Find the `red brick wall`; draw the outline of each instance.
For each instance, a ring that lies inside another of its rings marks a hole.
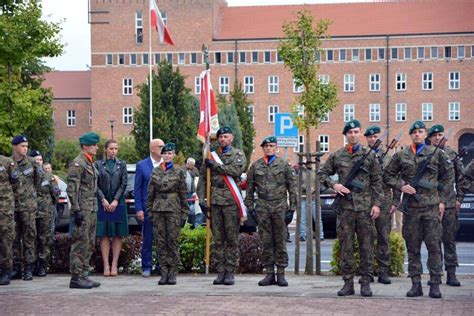
[[[77,139],[85,132],[90,130],[89,121],[89,111],[91,108],[91,100],[53,100],[52,104],[54,112],[55,130],[55,137],[58,139]],[[76,110],[76,126],[67,126],[67,110]]]

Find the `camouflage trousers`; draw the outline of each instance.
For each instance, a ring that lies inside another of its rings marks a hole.
[[[43,261],[48,261],[50,255],[51,249],[50,249],[53,243],[53,234],[51,228],[51,216],[46,216],[42,217],[36,217],[36,228],[37,232],[36,245],[37,259]]]
[[[4,269],[11,270],[13,263],[13,244],[15,237],[15,225],[13,205],[11,209],[1,209],[0,212],[0,269]]]
[[[413,281],[418,282],[423,271],[421,260],[421,245],[424,240],[428,253],[427,265],[431,278],[441,276],[442,272],[441,240],[442,228],[441,222],[439,216],[439,205],[432,205],[422,208],[410,208],[408,214],[404,214],[403,219],[402,234],[405,240],[408,257],[408,272]]]
[[[444,254],[444,263],[446,271],[450,272],[454,272],[458,265],[458,261],[456,249],[456,244],[455,239],[459,228],[458,211],[454,208],[446,208],[442,221],[442,225],[443,229],[442,239]]]
[[[211,207],[211,223],[214,246],[213,250],[215,257],[217,272],[220,273],[225,271],[230,272],[234,272],[239,262],[239,235],[240,220],[237,211],[237,205],[213,205]]]
[[[354,241],[356,235],[358,239],[360,260],[359,271],[361,276],[360,283],[369,283],[373,274],[373,263],[374,259],[373,248],[373,244],[374,224],[369,211],[362,211],[356,212],[352,210],[342,209],[340,213],[337,217],[337,235],[340,242],[341,250],[341,272],[344,280],[349,280],[354,277],[356,270],[356,264],[354,256]]]
[[[158,252],[160,255],[160,263],[162,271],[167,271],[176,272],[180,263],[179,244],[179,239],[181,228],[180,224],[181,218],[180,212],[160,212],[151,212],[151,219],[153,226],[153,236],[155,236],[157,242]]]
[[[378,272],[383,273],[390,274],[391,254],[390,243],[391,221],[390,209],[385,207],[381,207],[380,215],[375,221],[375,238],[374,238],[377,242],[377,246],[375,250],[375,254],[378,266]]]
[[[88,272],[90,260],[95,246],[96,226],[97,216],[97,212],[83,212],[84,220],[81,226],[76,226],[73,219],[72,222],[72,227],[70,257],[70,273],[73,275],[84,275]]]
[[[31,211],[15,211],[15,239],[13,245],[13,255],[14,265],[21,265],[22,263],[29,264],[33,264],[36,260],[35,242],[36,240],[36,210]]]
[[[263,246],[262,263],[267,272],[274,272],[274,267],[276,266],[279,273],[283,272],[288,265],[288,255],[286,245],[287,231],[287,227],[285,223],[285,214],[288,208],[288,204],[286,200],[265,201],[259,199],[257,202],[257,206],[256,211],[258,219],[258,232],[261,238]]]

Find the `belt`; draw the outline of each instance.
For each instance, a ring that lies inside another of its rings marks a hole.
[[[260,193],[259,191],[258,196],[258,198],[261,199],[268,201],[270,201],[282,199],[286,198],[286,195],[281,194],[277,193],[273,194],[269,193]]]
[[[161,199],[165,200],[169,198],[167,197],[178,197],[178,193],[174,192],[169,192],[171,193],[158,193],[158,197]]]

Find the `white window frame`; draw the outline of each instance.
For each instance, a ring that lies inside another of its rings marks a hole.
[[[106,54],[105,57],[106,61],[106,65],[113,65],[113,54]],[[110,56],[110,61],[109,59]]]
[[[465,53],[466,49],[466,47],[462,45],[461,45],[457,47],[457,58],[460,59],[464,59],[466,55]],[[460,53],[461,51],[461,47],[462,49],[462,54]]]
[[[75,127],[77,123],[76,110],[67,110],[66,113],[67,111],[66,123],[67,127]]]
[[[379,103],[373,103],[369,104],[369,121],[372,122],[380,122],[381,118],[381,107]]]
[[[142,56],[142,65],[149,65],[150,61],[150,55],[147,53],[143,53]],[[145,63],[145,56],[147,56],[147,60]]]
[[[269,105],[268,108],[268,123],[273,124],[275,123],[276,119],[276,113],[279,113],[279,106],[277,105]]]
[[[318,74],[318,78],[320,82],[320,83],[325,85],[329,84],[330,78],[328,74],[320,74],[319,76]]]
[[[327,49],[326,52],[326,61],[329,62],[334,62],[334,50],[332,49]],[[331,58],[330,56],[331,54]]]
[[[344,62],[347,60],[347,50],[345,49],[339,49],[339,61]]]
[[[373,55],[372,57],[373,53],[372,48],[368,48],[364,49],[364,60],[367,61],[372,61],[373,59]],[[368,54],[371,56],[368,56],[367,52],[371,52]]]
[[[399,58],[399,51],[398,47],[392,47],[390,51],[390,59],[393,60],[398,60]],[[396,52],[396,56],[394,58],[394,52]]]
[[[220,76],[219,79],[219,93],[223,95],[228,95],[230,92],[230,77],[226,76]]]
[[[404,50],[404,60],[411,60],[412,58],[412,48],[410,47],[405,47]],[[409,54],[406,53],[409,52]]]
[[[433,121],[434,116],[433,109],[433,103],[422,103],[422,121]]]
[[[122,121],[124,125],[129,125],[133,124],[133,107],[129,106],[127,107],[123,107],[122,112],[123,119]]]
[[[396,91],[406,91],[407,89],[407,73],[396,73],[396,81],[395,79],[396,87]]]
[[[448,89],[451,90],[459,90],[460,88],[460,72],[456,72],[458,71],[454,72],[449,72],[448,77],[449,84],[448,82]]]
[[[133,79],[131,78],[123,78],[123,84],[122,91],[123,95],[127,95],[128,96],[133,95]]]
[[[320,152],[329,152],[330,145],[329,141],[330,141],[329,135],[325,134],[321,135],[319,135],[320,148]]]
[[[304,92],[304,86],[300,85],[302,86],[297,86],[296,83],[296,79],[293,78],[293,93],[300,93]]]
[[[305,136],[300,134],[298,136],[298,143],[296,148],[295,146],[295,151],[300,153],[304,152],[305,146],[305,139],[304,141]]]
[[[381,89],[381,75],[378,73],[371,73],[369,76],[369,91],[373,92],[380,91]]]
[[[234,64],[235,60],[235,56],[234,52],[227,52],[226,57],[226,63],[229,64]],[[232,59],[231,61],[229,60]],[[230,57],[232,58],[229,58]]]
[[[154,55],[153,53],[154,59],[154,63],[155,65],[160,63],[161,61],[161,54],[159,53],[155,53]]]
[[[398,122],[402,122],[407,121],[407,104],[405,103],[396,103],[395,106],[395,121]]]
[[[438,59],[439,53],[439,47],[435,46],[431,47],[430,48],[430,59],[434,60]],[[433,52],[436,52],[434,55]]]
[[[117,54],[117,64],[120,65],[125,65],[125,54]],[[122,58],[122,63],[121,61]]]
[[[135,14],[135,43],[143,43],[144,38],[143,29],[143,12],[141,11],[136,11]]]
[[[258,63],[259,58],[258,54],[259,56],[259,52],[257,51],[252,51],[251,54],[251,63]]]
[[[377,56],[378,60],[385,60],[386,58],[386,52],[385,48],[378,48],[377,52]],[[384,58],[381,58],[381,56],[382,54],[383,55],[382,57]]]
[[[247,94],[254,94],[255,92],[255,87],[254,85],[255,81],[253,76],[244,76],[244,92]]]
[[[264,63],[271,63],[271,51],[264,51],[263,54],[264,59]],[[268,55],[268,61],[267,58],[267,53]]]
[[[321,117],[320,120],[321,123],[328,123],[330,119],[329,116],[330,116],[330,112],[329,111]]]
[[[178,52],[178,64],[182,65],[185,64],[185,53],[180,52],[179,54]]]
[[[423,72],[422,75],[422,90],[433,90],[434,86],[434,76],[432,72]]]
[[[344,74],[344,80],[343,91],[346,92],[355,92],[355,74]]]
[[[198,76],[194,78],[194,93],[198,95],[201,93],[201,78]]]
[[[197,62],[198,58],[197,60],[198,54],[196,52],[192,52],[191,54],[190,52],[189,59],[189,63],[193,65],[197,64]],[[195,58],[194,57],[195,61],[193,61],[193,55]]]
[[[279,77],[275,75],[272,75],[268,76],[268,93],[272,94],[277,93],[279,93]]]
[[[355,119],[355,104],[344,104],[343,110],[343,114],[344,122],[348,122],[354,119]]]
[[[448,105],[448,120],[451,121],[459,121],[460,119],[460,102],[449,102]]]
[[[353,62],[359,62],[360,60],[360,53],[358,48],[356,49],[352,49],[352,54],[351,58]],[[354,53],[357,52],[356,54]]]
[[[241,51],[241,53],[240,51],[238,55],[239,59],[239,63],[243,64],[247,63],[247,52],[245,51]],[[244,57],[242,60],[242,56]]]
[[[135,53],[133,53],[129,55],[129,61],[130,65],[137,65],[137,54]]]
[[[417,60],[424,60],[425,58],[425,47],[417,47]],[[423,53],[421,54],[420,55],[420,50]]]

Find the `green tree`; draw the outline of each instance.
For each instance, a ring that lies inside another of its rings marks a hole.
[[[218,94],[217,101],[219,109],[218,112],[219,126],[229,126],[232,130],[234,137],[233,141],[232,146],[241,149],[242,147],[242,135],[241,126],[235,105],[227,100],[224,96]]]
[[[230,99],[237,112],[240,124],[240,128],[242,135],[242,147],[241,147],[245,154],[247,159],[247,164],[250,164],[251,158],[252,153],[254,149],[254,139],[256,135],[256,131],[253,123],[252,122],[252,118],[253,114],[249,111],[249,107],[250,103],[242,87],[241,83],[236,81],[233,90],[230,95]]]
[[[73,160],[80,152],[80,148],[78,139],[74,141],[70,140],[63,139],[57,141],[55,145],[55,149],[53,157],[51,162],[54,170],[66,171],[70,164]]]
[[[21,133],[27,134],[31,148],[38,149],[49,156],[52,147],[54,130],[51,103],[52,99],[51,90],[41,88],[42,74],[50,69],[42,63],[41,58],[59,56],[63,50],[63,46],[59,40],[59,33],[61,29],[58,23],[52,23],[41,20],[41,6],[39,2],[34,0],[22,1],[11,1],[3,1],[0,5],[0,105],[0,149],[6,152],[10,152],[10,141],[12,136]]]
[[[126,137],[128,138],[123,137],[119,144],[118,158],[127,162],[127,163],[134,164],[138,162],[141,159],[137,151],[135,138],[131,137],[131,138]]]
[[[173,70],[172,66],[167,62],[163,62],[159,64],[157,73],[153,72],[153,87],[152,91],[153,95],[153,134],[154,138],[160,138],[165,142],[175,142],[178,152],[182,152],[186,156],[199,156],[199,152],[198,141],[196,136],[199,119],[199,102],[190,94],[190,89],[186,88],[184,82],[185,78],[179,71],[179,69]],[[137,151],[140,157],[146,157],[149,153],[148,149],[149,139],[149,84],[146,82],[139,86],[139,95],[141,99],[141,104],[139,109],[135,112],[134,119],[134,128],[132,133],[135,137]]]

